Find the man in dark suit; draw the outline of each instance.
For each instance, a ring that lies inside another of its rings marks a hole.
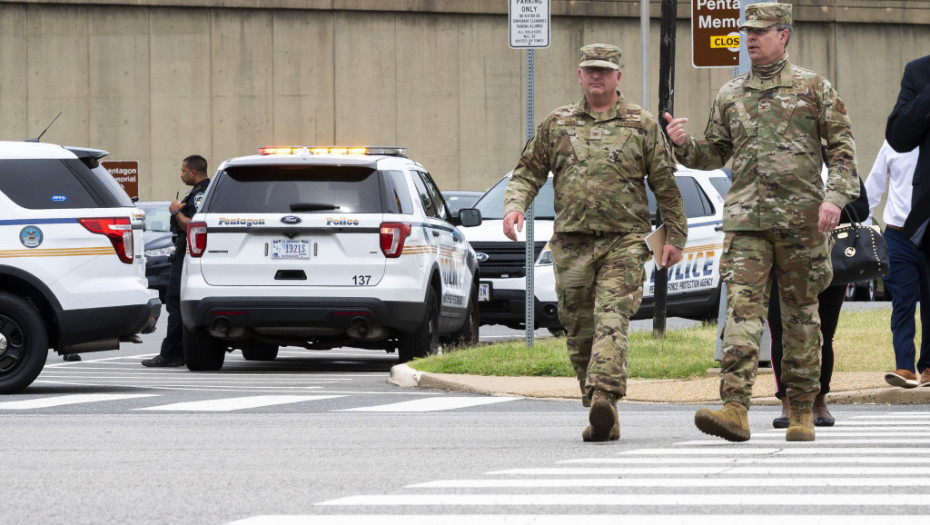
[[[910,62],[906,65],[897,102],[888,119],[886,127],[886,139],[893,149],[901,153],[907,152],[919,147],[920,149],[913,177],[912,208],[904,224],[904,231],[910,240],[922,250],[926,260],[930,263],[930,200],[930,54]],[[925,368],[920,375],[920,386],[930,387],[930,368]]]

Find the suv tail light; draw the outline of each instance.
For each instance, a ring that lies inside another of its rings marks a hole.
[[[79,218],[78,222],[90,232],[98,234],[106,235],[112,244],[120,261],[129,264],[133,262],[134,243],[130,219],[126,217],[114,217],[112,218]]]
[[[190,254],[193,257],[201,257],[205,251],[207,243],[207,226],[205,222],[189,222],[187,229],[187,242]]]
[[[410,224],[404,223],[382,223],[380,227],[380,243],[381,249],[385,256],[389,258],[396,258],[400,256],[403,250],[405,239],[411,234],[411,228]]]

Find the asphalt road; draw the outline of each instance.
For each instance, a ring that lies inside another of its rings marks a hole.
[[[770,429],[776,408],[758,407],[749,413],[754,438],[748,443],[733,444],[705,436],[693,427],[694,407],[621,403],[621,441],[608,444],[584,444],[579,436],[586,423],[586,409],[573,402],[494,397],[396,388],[384,382],[396,358],[382,353],[349,349],[313,353],[287,348],[274,363],[246,362],[235,352],[220,373],[194,373],[181,369],[145,369],[138,360],[156,351],[160,334],[151,334],[144,343],[113,352],[86,354],[84,362],[66,363],[53,356],[37,382],[22,394],[0,398],[0,467],[4,484],[0,492],[0,523],[198,523],[451,523],[571,523],[580,520],[622,520],[627,523],[713,523],[733,521],[759,523],[897,523],[930,513],[930,416],[925,407],[837,406],[837,427],[819,430],[815,443],[784,443],[783,432]]]

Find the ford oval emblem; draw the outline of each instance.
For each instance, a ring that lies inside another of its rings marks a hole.
[[[301,221],[300,217],[294,216],[285,216],[281,218],[281,222],[285,224],[296,224],[301,222]]]
[[[476,252],[476,258],[479,263],[482,263],[487,261],[491,258],[490,257],[487,253],[480,252]]]

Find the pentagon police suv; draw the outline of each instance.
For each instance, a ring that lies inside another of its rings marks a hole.
[[[36,142],[0,142],[0,393],[14,393],[30,385],[43,369],[50,347],[61,354],[118,349],[120,341],[141,342],[136,334],[153,332],[161,307],[156,291],[147,289],[142,240],[144,213],[135,207],[126,193],[97,161],[108,153],[100,150],[64,147]]]
[[[458,227],[481,224],[477,210],[463,210],[458,217],[451,217],[436,185],[424,167],[406,157],[404,147],[332,148],[261,148],[261,154],[230,159],[219,166],[200,209],[188,227],[188,247],[181,287],[185,363],[192,370],[220,369],[228,350],[241,349],[246,359],[274,359],[280,346],[326,349],[344,346],[398,351],[401,362],[437,351],[440,339],[475,344],[478,334],[476,256]]]

